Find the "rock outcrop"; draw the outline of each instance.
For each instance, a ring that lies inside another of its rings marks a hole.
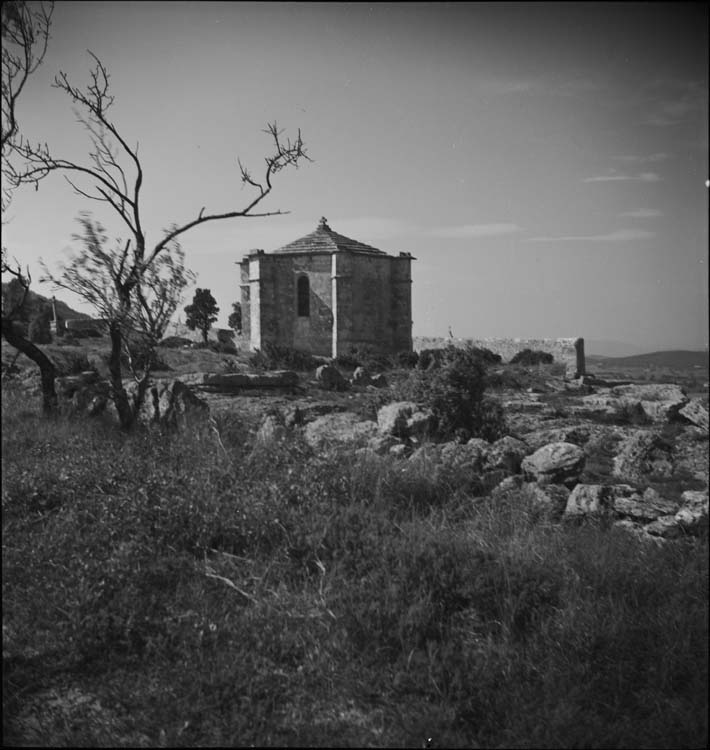
[[[186,384],[208,392],[227,393],[236,394],[243,390],[280,388],[290,390],[294,389],[299,383],[298,373],[288,370],[278,370],[259,373],[196,373],[182,376],[181,380]]]
[[[671,476],[673,469],[670,446],[656,433],[641,429],[633,431],[621,441],[618,447],[616,456],[613,462],[613,473],[616,477],[640,483],[646,477],[650,476],[667,478]]]
[[[326,390],[341,391],[347,390],[348,382],[342,374],[335,366],[328,364],[324,364],[317,368],[315,375],[318,386]]]
[[[663,422],[676,418],[681,409],[688,403],[688,398],[680,386],[673,384],[647,384],[643,385],[630,384],[601,389],[595,394],[589,395],[582,398],[583,406],[591,410],[602,410],[609,414],[618,413],[625,410],[629,413],[642,415],[655,422]]]
[[[522,460],[521,468],[524,473],[531,476],[540,484],[554,483],[572,486],[578,482],[585,462],[585,455],[583,450],[573,443],[557,442],[544,446]]]

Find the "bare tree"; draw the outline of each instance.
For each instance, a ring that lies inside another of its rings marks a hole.
[[[17,176],[9,158],[11,150],[22,143],[17,114],[17,103],[27,81],[43,61],[47,47],[54,3],[26,2],[19,0],[9,0],[1,4],[2,62],[2,79],[1,106],[2,112],[1,137],[3,186],[2,191],[2,211],[8,207],[13,189],[17,183]]]
[[[78,219],[82,229],[82,233],[73,235],[72,239],[82,245],[82,249],[61,266],[59,274],[54,276],[40,260],[44,275],[41,281],[50,281],[56,289],[64,289],[77,295],[90,304],[105,323],[112,338],[112,346],[109,368],[111,379],[111,393],[122,427],[126,429],[131,427],[143,402],[155,358],[155,350],[165,331],[171,318],[181,303],[183,290],[195,281],[195,275],[184,268],[184,252],[176,239],[171,241],[168,251],[158,257],[142,274],[138,282],[130,288],[129,304],[125,304],[126,276],[131,273],[130,242],[123,243],[118,239],[112,249],[108,247],[109,241],[104,227],[87,213],[82,213]],[[130,372],[137,386],[131,400],[123,386],[121,355],[125,357]]]
[[[190,229],[212,221],[242,217],[263,217],[286,213],[280,210],[256,211],[261,203],[272,192],[274,175],[286,167],[298,167],[302,160],[309,160],[299,131],[295,140],[285,139],[275,123],[269,124],[266,130],[272,141],[272,153],[266,157],[263,177],[260,182],[238,161],[242,183],[257,191],[245,206],[220,212],[208,212],[204,206],[188,222],[172,225],[152,247],[148,247],[141,209],[141,191],[143,183],[143,170],[138,153],[138,144],[130,146],[108,115],[114,99],[109,92],[109,75],[104,65],[93,53],[89,52],[95,63],[90,75],[90,82],[84,89],[74,86],[63,71],[56,77],[53,86],[65,92],[77,107],[77,117],[89,134],[91,145],[88,162],[83,164],[52,156],[47,144],[31,145],[24,140],[15,150],[24,160],[23,168],[15,173],[17,183],[36,183],[52,172],[61,172],[78,195],[107,205],[128,229],[130,238],[122,249],[112,251],[101,262],[111,269],[118,312],[109,324],[112,345],[111,370],[121,422],[127,428],[132,422],[126,393],[120,389],[120,354],[123,343],[122,320],[131,315],[140,293],[142,283],[160,255],[169,250],[172,242]]]
[[[57,398],[54,384],[56,373],[55,365],[43,351],[29,340],[21,331],[17,324],[20,319],[22,311],[28,300],[31,278],[28,268],[24,274],[19,264],[10,262],[5,248],[3,248],[0,268],[2,275],[12,277],[17,294],[7,293],[2,296],[1,334],[9,343],[36,363],[40,371],[42,394],[42,408],[45,415],[55,412],[57,405]]]

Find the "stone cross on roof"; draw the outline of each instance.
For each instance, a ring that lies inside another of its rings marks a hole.
[[[325,217],[321,217],[319,224],[319,228],[329,229],[328,225],[327,224],[327,220]]]

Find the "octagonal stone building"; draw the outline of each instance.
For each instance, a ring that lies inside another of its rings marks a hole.
[[[259,250],[251,250],[240,264],[241,278],[242,334],[249,342],[251,351],[263,348],[267,343],[289,347],[317,355],[335,357],[366,346],[382,353],[393,353],[412,350],[411,288],[411,263],[414,258],[407,252],[395,256],[335,232],[323,217],[315,231],[270,253]]]

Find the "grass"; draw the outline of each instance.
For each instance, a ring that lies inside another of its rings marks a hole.
[[[122,435],[100,421],[43,420],[14,390],[3,392],[3,743],[104,746],[298,745],[303,746],[422,746],[485,747],[707,747],[707,537],[656,547],[606,527],[543,524],[525,496],[478,497],[470,476],[455,469],[435,471],[389,458],[315,454],[297,439],[252,450],[237,429],[222,434],[226,457],[210,432]]]

